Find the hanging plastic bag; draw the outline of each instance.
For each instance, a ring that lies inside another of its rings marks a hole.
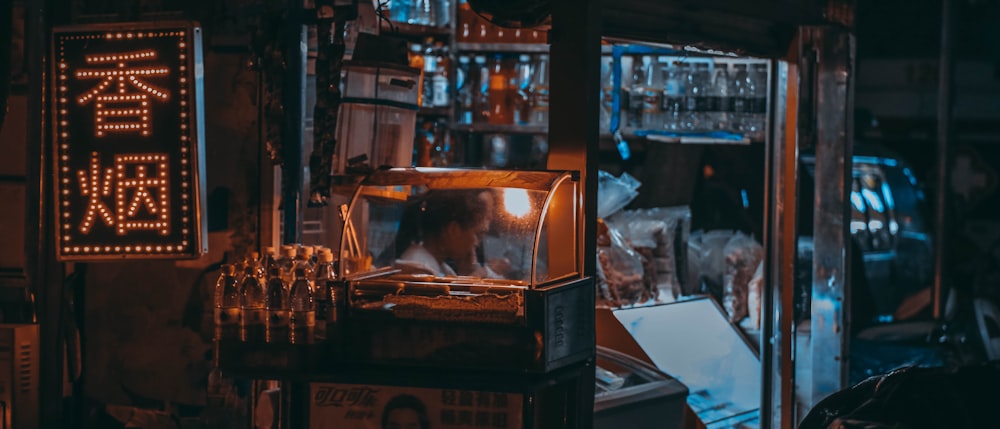
[[[627,205],[639,195],[637,189],[641,186],[640,182],[628,174],[623,172],[620,177],[616,177],[606,171],[600,170],[598,173],[598,182],[597,217],[605,219],[619,211]]]

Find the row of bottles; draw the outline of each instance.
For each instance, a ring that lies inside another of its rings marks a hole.
[[[460,124],[474,124],[527,125],[544,126],[548,125],[549,104],[548,54],[526,55],[495,54],[488,58],[484,55],[459,55],[456,69],[455,108],[456,122]]]
[[[762,138],[767,108],[767,63],[732,63],[699,61],[695,62],[677,61],[671,57],[638,56],[623,59],[621,86],[621,124],[636,129],[658,129],[670,132],[701,132],[724,131],[744,134],[752,138]],[[602,99],[601,128],[607,131],[612,113],[613,65],[610,57],[605,57],[602,63]]]
[[[284,245],[278,254],[268,247],[262,256],[253,251],[247,259],[237,264],[224,264],[215,288],[215,310],[216,340],[239,340],[250,343],[286,343],[309,344],[326,338],[329,324],[337,322],[344,303],[344,295],[340,290],[341,284],[337,282],[333,252],[329,249],[309,246]]]
[[[388,16],[393,22],[436,27],[447,27],[450,23],[451,0],[391,0],[387,2]]]
[[[421,70],[419,81],[420,85],[418,89],[418,103],[423,107],[446,107],[450,105],[451,98],[450,71],[450,58],[447,47],[440,41],[435,42],[430,38],[423,44],[410,44],[409,62],[411,67]]]
[[[414,166],[421,167],[447,167],[453,165],[453,156],[451,135],[448,121],[443,118],[427,118],[418,124],[414,145]]]
[[[478,15],[465,0],[460,0],[457,6],[457,19],[456,38],[458,42],[467,43],[520,43],[547,44],[547,33],[537,28],[506,28],[491,23]]]

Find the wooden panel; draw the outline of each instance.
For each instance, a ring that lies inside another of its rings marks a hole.
[[[8,100],[8,110],[4,120],[0,127],[0,175],[22,176],[26,175],[26,144],[27,102],[27,96],[11,96]]]
[[[0,181],[0,196],[4,209],[0,211],[0,236],[4,242],[0,249],[0,279],[24,279],[24,270],[26,262],[24,247],[26,214],[25,209],[25,181],[9,181]],[[0,282],[7,283],[6,281],[0,280]]]

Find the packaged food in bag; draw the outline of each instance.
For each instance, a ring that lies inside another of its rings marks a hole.
[[[602,299],[604,294],[611,300],[602,304],[614,307],[628,306],[649,300],[651,296],[643,284],[643,266],[642,257],[630,247],[618,231],[599,219],[598,224],[597,252],[598,264],[598,300]]]
[[[727,313],[731,322],[739,322],[748,315],[748,285],[762,259],[763,248],[751,237],[742,233],[736,232],[726,244],[724,250],[725,273],[723,279],[723,306]]]

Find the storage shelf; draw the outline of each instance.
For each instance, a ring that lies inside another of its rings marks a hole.
[[[414,38],[418,38],[431,37],[437,39],[451,38],[451,31],[449,27],[440,27],[392,22],[398,35]],[[381,25],[381,32],[384,34],[392,34],[388,22],[383,21]]]
[[[524,125],[502,124],[454,124],[453,129],[457,131],[463,131],[473,133],[493,133],[516,134],[546,134],[548,131],[548,127],[543,125]]]
[[[418,111],[418,115],[428,117],[426,116],[441,117],[449,117],[451,114],[451,106],[441,106],[439,107],[420,107]]]
[[[522,53],[549,53],[549,45],[538,43],[477,43],[459,42],[455,44],[455,50],[465,52],[499,52]]]
[[[650,135],[642,137],[650,141],[668,143],[693,144],[705,144],[728,145],[748,145],[752,143],[752,140],[746,137],[743,137],[738,140],[723,138],[718,138],[699,136],[671,136]]]

